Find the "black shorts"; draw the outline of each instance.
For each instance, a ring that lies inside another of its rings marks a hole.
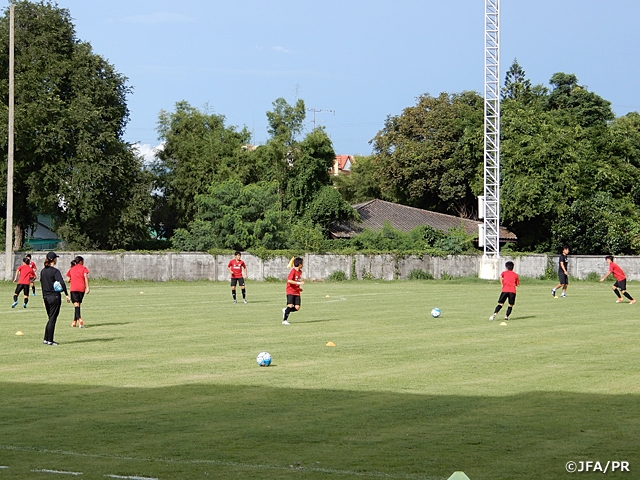
[[[508,304],[510,305],[514,305],[515,303],[516,297],[516,293],[512,292],[501,292],[498,302],[500,304],[504,304],[507,300],[508,298]]]
[[[74,303],[82,303],[85,292],[73,291],[71,291],[70,294],[71,302]]]
[[[287,305],[296,305],[300,306],[301,304],[301,298],[299,295],[295,295],[287,294]]]
[[[565,271],[559,270],[558,275],[559,280],[559,284],[566,285],[570,284],[569,283],[568,275],[567,275],[563,272]]]
[[[15,293],[17,295],[22,291],[24,291],[24,295],[27,296],[29,295],[29,284],[18,284],[16,288]]]
[[[626,291],[626,278],[621,280],[616,280],[616,281],[613,286],[621,290]]]
[[[231,287],[235,287],[237,283],[239,286],[244,287],[244,278],[242,277],[238,278],[231,278]]]

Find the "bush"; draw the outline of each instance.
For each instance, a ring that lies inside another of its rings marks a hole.
[[[327,279],[327,281],[332,282],[339,282],[348,280],[347,276],[344,271],[338,270],[333,272],[332,272]]]
[[[431,273],[421,269],[414,269],[409,273],[408,280],[433,280],[434,278],[432,274]]]
[[[600,278],[601,278],[599,274],[596,272],[589,272],[585,278],[584,277],[584,281],[591,282],[599,282]]]

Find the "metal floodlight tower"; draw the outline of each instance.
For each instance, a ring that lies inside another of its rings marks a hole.
[[[484,200],[485,207],[484,216],[484,257],[499,259],[500,222],[499,218],[500,212],[500,96],[499,65],[499,6],[500,0],[485,0],[485,73],[484,106]]]

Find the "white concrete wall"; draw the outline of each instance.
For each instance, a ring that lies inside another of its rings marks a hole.
[[[161,282],[171,280],[194,281],[198,280],[227,281],[230,277],[226,266],[233,255],[214,255],[188,252],[177,253],[167,252],[156,253],[68,252],[59,252],[58,267],[64,275],[77,254],[82,255],[93,279],[103,278],[116,281],[127,280],[148,280]],[[406,279],[412,270],[420,269],[430,273],[438,280],[445,274],[454,277],[475,276],[478,272],[480,256],[416,257],[396,257],[392,255],[368,255],[306,254],[305,258],[304,277],[309,280],[326,280],[334,271],[343,271],[348,278],[369,278],[387,280]],[[277,257],[265,260],[246,253],[242,257],[247,266],[248,279],[262,281],[269,276],[284,280],[290,270],[287,266],[289,258]],[[539,277],[543,275],[550,261],[556,272],[558,267],[558,256],[537,255],[500,258],[501,268],[508,259],[514,262],[516,272],[523,277]],[[569,277],[583,279],[593,271],[602,276],[609,270],[603,256],[577,256],[569,255]],[[619,256],[615,260],[624,270],[629,280],[640,280],[640,257],[630,256]],[[43,265],[46,252],[37,252],[31,254],[40,271]],[[24,252],[18,252],[13,255],[12,273],[21,262]],[[0,254],[0,271],[4,270],[5,256]]]

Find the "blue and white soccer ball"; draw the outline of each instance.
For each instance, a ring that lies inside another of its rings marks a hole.
[[[55,281],[53,285],[54,290],[57,292],[61,292],[64,290],[63,287],[59,281]]]
[[[260,353],[259,353],[256,359],[257,362],[259,366],[261,366],[266,367],[270,365],[272,360],[271,355],[267,352],[262,352]]]
[[[441,312],[439,308],[433,308],[431,311],[431,313],[432,317],[437,318],[441,315]]]

